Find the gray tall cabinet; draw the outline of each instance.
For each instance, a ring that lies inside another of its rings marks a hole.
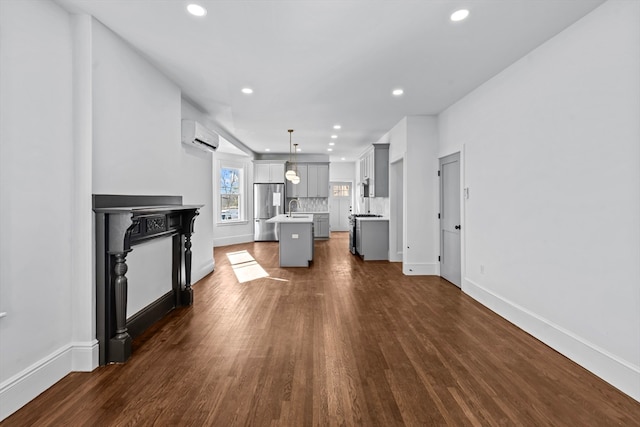
[[[360,182],[368,182],[368,194],[364,195],[366,197],[389,197],[389,148],[390,144],[373,144],[371,148],[360,158]]]

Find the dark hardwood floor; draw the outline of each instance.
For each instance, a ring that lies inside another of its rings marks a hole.
[[[316,242],[315,260],[311,268],[278,268],[278,243],[254,243],[215,248],[216,272],[194,285],[194,306],[174,311],[135,340],[133,355],[126,364],[103,366],[90,373],[72,373],[3,422],[2,426],[35,426],[58,425],[91,426],[147,425],[168,426],[328,426],[335,425],[392,426],[493,426],[584,426],[639,425],[640,404],[472,300],[451,284],[437,277],[402,276],[400,263],[362,261],[347,251],[347,233],[333,233],[330,240]],[[225,253],[246,249],[271,276],[239,284]]]

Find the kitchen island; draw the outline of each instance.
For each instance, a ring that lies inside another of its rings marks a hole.
[[[290,215],[278,215],[266,221],[268,223],[277,223],[280,227],[279,252],[279,261],[281,267],[308,267],[313,258],[314,252],[313,214],[294,213]]]
[[[389,217],[357,217],[356,220],[355,240],[356,252],[361,256],[363,260],[388,260],[389,244]]]

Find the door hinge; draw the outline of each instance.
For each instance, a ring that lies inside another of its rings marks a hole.
[[[438,219],[442,218],[441,217],[440,213],[438,213]]]
[[[439,255],[438,257],[438,261],[440,262],[441,261],[441,257]]]
[[[440,170],[437,171],[437,176],[440,176]]]

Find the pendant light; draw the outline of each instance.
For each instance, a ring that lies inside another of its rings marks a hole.
[[[290,156],[288,169],[285,174],[285,178],[290,181],[293,182],[294,178],[298,178],[298,183],[299,181],[299,177],[297,177],[296,169],[295,166],[292,161],[291,141],[293,129],[289,129],[288,131],[290,136]]]
[[[291,182],[294,184],[298,184],[300,181],[300,177],[298,173],[297,172],[297,149],[298,143],[294,144],[294,166],[296,175],[291,179]]]

